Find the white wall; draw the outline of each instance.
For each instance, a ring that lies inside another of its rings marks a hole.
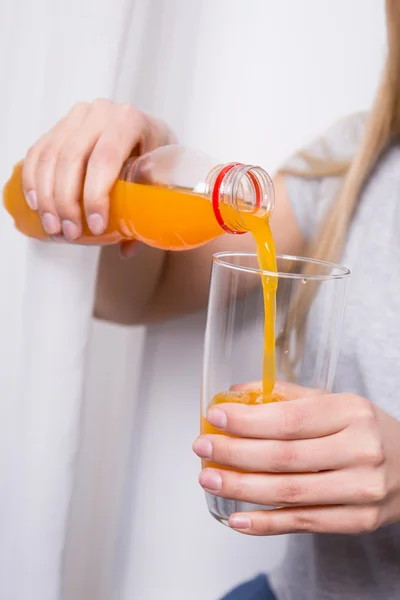
[[[13,228],[5,211],[0,209],[0,598],[7,600],[59,600],[61,569],[79,433],[79,424],[86,342],[88,338],[97,253],[80,248],[52,247],[25,240]],[[0,181],[4,183],[16,161],[22,158],[29,145],[48,128],[77,100],[113,94],[118,63],[118,49],[124,22],[125,0],[111,2],[87,0],[1,0],[0,5],[0,69],[1,77],[0,112]]]

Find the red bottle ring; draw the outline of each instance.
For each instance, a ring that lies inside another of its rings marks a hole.
[[[246,231],[242,231],[231,229],[224,221],[221,212],[219,204],[220,188],[227,173],[233,168],[242,164],[240,163],[231,163],[222,168],[217,177],[213,188],[212,197],[212,205],[217,222],[224,231],[230,234],[239,235],[247,233]],[[261,205],[261,192],[259,182],[253,173],[247,172],[254,185],[255,191],[255,207],[251,214],[253,214],[258,211]]]

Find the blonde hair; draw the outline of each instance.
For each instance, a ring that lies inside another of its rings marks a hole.
[[[336,262],[340,259],[346,239],[349,227],[364,185],[381,154],[395,136],[400,133],[400,0],[386,0],[386,16],[388,40],[387,58],[375,101],[366,123],[363,139],[354,157],[349,163],[332,161],[323,161],[303,150],[297,155],[306,162],[307,168],[301,171],[294,171],[290,169],[282,169],[282,173],[289,173],[304,177],[316,178],[328,176],[341,176],[343,180],[337,197],[316,235],[309,243],[306,254],[315,258]],[[285,355],[281,353],[281,368],[294,373],[293,368],[299,357],[304,333],[306,315],[316,292],[316,286],[305,286],[299,295],[296,310],[296,316],[288,314],[286,326],[281,339],[277,339],[277,346],[282,345],[282,338],[287,340],[289,332],[295,332],[297,351],[295,357],[284,367]],[[308,272],[313,271],[311,266]]]

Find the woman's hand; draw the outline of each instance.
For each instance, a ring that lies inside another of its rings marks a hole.
[[[221,435],[202,435],[194,442],[194,450],[199,456],[231,469],[204,469],[200,475],[200,482],[204,489],[218,496],[262,505],[284,507],[279,509],[236,514],[230,517],[229,523],[231,527],[243,533],[254,535],[270,535],[297,532],[356,534],[371,532],[383,525],[400,520],[400,422],[362,397],[351,394],[313,394],[308,391],[294,400],[254,406],[235,404],[223,404],[212,407],[207,414],[207,420],[221,431]]]
[[[128,157],[140,154],[174,141],[172,135],[164,124],[129,105],[120,105],[107,100],[97,100],[92,103],[79,103],[28,151],[23,168],[23,187],[27,201],[32,210],[39,210],[44,229],[51,236],[63,235],[67,241],[73,241],[82,234],[82,216],[79,201],[82,189],[84,190],[84,208],[88,224],[93,234],[101,235],[107,227],[109,206],[109,193],[120,172],[123,163]]]

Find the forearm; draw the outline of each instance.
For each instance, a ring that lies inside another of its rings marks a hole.
[[[143,315],[156,287],[158,286],[166,257],[167,252],[144,246],[140,249],[137,255],[127,260],[121,258],[119,246],[109,246],[102,249],[98,269],[94,311],[94,317],[104,320],[126,325],[140,324],[143,320]]]
[[[144,246],[132,259],[122,261],[118,247],[107,247],[102,250],[98,273],[94,315],[98,318],[126,325],[147,324],[162,321],[204,309],[207,305],[212,256],[216,252],[231,248],[232,240],[230,236],[225,235],[204,246],[193,250],[180,252],[167,252]],[[254,251],[254,243],[250,235],[238,237],[235,246],[235,250]]]

